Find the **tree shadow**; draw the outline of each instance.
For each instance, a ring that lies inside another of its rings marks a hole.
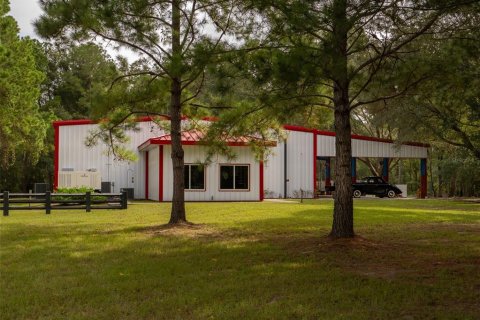
[[[165,225],[123,225],[103,230],[77,224],[47,225],[41,223],[27,227],[15,223],[2,232],[1,261],[1,313],[18,319],[45,318],[199,319],[218,318],[270,319],[315,318],[395,318],[412,316],[416,318],[466,315],[474,318],[479,316],[478,305],[480,282],[478,278],[478,225],[456,229],[440,224],[430,225],[426,231],[413,228],[407,224],[378,227],[360,226],[361,238],[333,241],[325,236],[330,228],[331,215],[329,211],[312,209],[292,213],[286,217],[236,221],[233,227],[223,227],[210,224],[187,225],[173,228]],[[374,217],[388,217],[387,212],[380,210]],[[459,230],[468,230],[473,233],[458,234]],[[440,235],[445,235],[451,242],[444,242]]]

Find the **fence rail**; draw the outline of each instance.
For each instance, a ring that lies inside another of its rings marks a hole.
[[[92,209],[127,209],[127,192],[117,193],[95,193],[87,192],[84,194],[79,193],[75,194],[59,193],[53,193],[49,192],[43,193],[10,193],[7,191],[0,193],[0,204],[3,211],[3,216],[9,216],[9,212],[13,210],[45,210],[46,214],[50,214],[52,210],[84,210],[90,213]]]

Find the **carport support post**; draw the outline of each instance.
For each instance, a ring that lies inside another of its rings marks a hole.
[[[351,171],[352,183],[356,183],[356,158],[352,157],[351,162]]]
[[[389,178],[389,158],[383,158],[382,169],[382,179],[386,182],[388,182]]]
[[[425,199],[427,195],[427,160],[426,158],[422,158],[420,161],[421,185],[420,183],[420,197],[421,199]]]
[[[328,157],[329,158],[325,158],[325,187],[330,187],[331,185],[331,159]],[[330,194],[330,192],[327,192],[327,194]]]

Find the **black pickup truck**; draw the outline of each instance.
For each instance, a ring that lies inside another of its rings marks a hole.
[[[370,194],[381,198],[386,197],[393,198],[401,194],[402,192],[399,188],[394,185],[390,184],[386,182],[380,177],[370,176],[372,177],[366,177],[360,180],[352,185],[353,189],[353,197],[358,198],[364,195]],[[326,187],[326,191],[335,191],[335,186]]]

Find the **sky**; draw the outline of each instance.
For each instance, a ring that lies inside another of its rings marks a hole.
[[[13,16],[17,22],[20,29],[20,36],[23,37],[27,36],[41,40],[42,40],[35,32],[34,28],[33,23],[42,13],[38,0],[10,0],[10,11],[9,15]],[[130,51],[122,49],[119,52],[115,50],[110,46],[103,45],[104,47],[111,56],[116,56],[120,54],[128,59],[129,63],[134,61],[139,58],[136,54]]]
[[[10,15],[14,17],[18,24],[20,29],[20,37],[29,36],[35,38],[40,38],[34,33],[34,28],[32,24],[34,20],[38,18],[42,12],[38,3],[38,0],[10,0],[10,9],[11,7]]]

